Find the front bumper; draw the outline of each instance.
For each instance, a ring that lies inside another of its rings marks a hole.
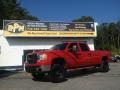
[[[26,72],[31,73],[38,72],[42,73],[43,72],[49,72],[50,70],[50,65],[42,65],[40,66],[25,66],[25,68]]]

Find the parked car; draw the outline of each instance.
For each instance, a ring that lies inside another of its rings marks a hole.
[[[115,55],[112,57],[112,61],[115,62],[120,62],[120,55]]]

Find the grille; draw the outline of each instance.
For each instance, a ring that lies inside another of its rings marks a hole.
[[[36,63],[38,58],[36,54],[31,54],[33,55],[27,55],[27,62],[30,64],[35,64]]]

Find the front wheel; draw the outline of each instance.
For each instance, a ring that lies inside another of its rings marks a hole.
[[[103,72],[108,72],[109,70],[109,65],[107,61],[105,60],[103,60],[100,66],[100,71]]]
[[[53,82],[58,83],[56,82],[61,82],[65,80],[65,70],[63,65],[57,64],[53,64],[51,68],[50,75],[50,77],[52,81]]]

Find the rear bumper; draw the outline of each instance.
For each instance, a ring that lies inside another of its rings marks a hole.
[[[42,65],[40,66],[25,66],[25,68],[26,72],[31,73],[38,72],[42,73],[43,72],[49,72],[50,70],[50,65]]]

